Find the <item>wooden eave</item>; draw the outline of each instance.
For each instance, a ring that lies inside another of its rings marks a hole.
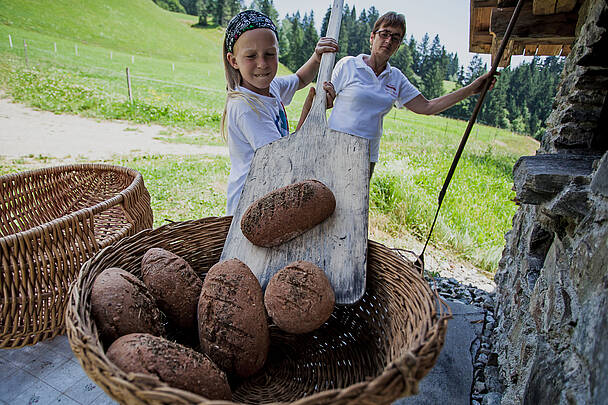
[[[570,53],[574,40],[579,10],[584,0],[526,0],[523,6],[504,53],[498,66],[504,67],[510,65],[511,55],[566,56]],[[469,48],[470,52],[492,54],[492,59],[495,56],[518,0],[470,0],[470,39]]]

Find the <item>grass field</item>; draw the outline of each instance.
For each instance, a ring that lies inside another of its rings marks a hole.
[[[44,110],[94,117],[158,123],[166,126],[169,141],[220,145],[219,124],[224,103],[224,80],[220,49],[223,32],[217,27],[193,28],[197,18],[163,11],[147,0],[122,1],[114,0],[83,6],[74,0],[47,2],[39,0],[4,0],[0,10],[0,88],[10,98]],[[495,270],[516,207],[512,201],[512,166],[520,156],[534,153],[538,145],[535,140],[495,128],[476,125],[446,195],[432,241],[486,270]],[[380,160],[371,183],[371,224],[384,234],[390,235],[391,243],[400,248],[400,235],[410,232],[423,239],[430,227],[437,204],[437,197],[467,122],[438,117],[420,116],[405,110],[394,110],[385,119]],[[197,159],[167,156],[151,156],[110,161],[141,171],[151,194],[156,227],[166,219],[175,221],[223,214],[225,202],[224,190],[230,163],[226,158]],[[31,168],[31,159],[11,161],[0,159],[0,174]],[[287,111],[294,130],[307,91],[299,91]],[[130,73],[134,102],[128,101],[126,67]],[[195,130],[196,136],[177,136],[185,131]],[[41,157],[36,164],[57,164]],[[278,74],[289,74],[282,66]],[[27,45],[27,64],[25,56],[24,39]]]

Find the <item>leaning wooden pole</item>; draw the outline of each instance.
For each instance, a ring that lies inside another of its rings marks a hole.
[[[491,85],[492,80],[487,80],[480,95],[462,138],[459,146],[438,197],[438,207],[433,222],[423,249],[415,264],[419,271],[422,272],[424,268],[424,254],[437,220],[440,209],[449,184],[452,178],[473,126],[480,111],[486,95]],[[526,0],[519,0],[511,18],[498,50],[494,58],[490,72],[492,77],[496,73],[500,61],[502,57],[514,27],[523,5]]]

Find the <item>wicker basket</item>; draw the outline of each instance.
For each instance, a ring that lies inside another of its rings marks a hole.
[[[69,286],[75,279],[83,263],[101,249],[125,237],[152,226],[152,214],[149,195],[144,185],[142,177],[137,171],[121,167],[99,164],[81,164],[54,167],[5,175],[0,177],[0,261],[2,268],[0,275],[1,294],[0,301],[0,348],[17,348],[51,338],[65,331],[64,315]]]
[[[271,347],[268,360],[261,373],[232,387],[235,403],[260,404],[264,403],[310,405],[333,404],[389,404],[398,398],[416,393],[419,380],[433,367],[444,342],[449,311],[409,262],[381,244],[369,241],[367,290],[363,298],[355,305],[336,308],[329,321],[316,331],[305,335],[288,335],[271,326]],[[223,217],[181,222],[142,232],[98,253],[84,265],[78,278],[71,288],[70,299],[66,312],[67,334],[73,351],[89,376],[117,401],[127,404],[192,403],[221,405],[234,402],[213,401],[185,391],[172,388],[154,378],[140,374],[125,374],[106,358],[90,313],[90,295],[95,277],[108,267],[119,267],[140,277],[140,264],[143,254],[151,247],[161,247],[183,256],[201,276],[219,259],[232,217]]]

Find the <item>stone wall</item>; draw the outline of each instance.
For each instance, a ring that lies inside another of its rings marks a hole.
[[[567,60],[546,133],[536,157],[520,158],[514,169],[514,183],[520,207],[513,220],[513,228],[506,236],[506,244],[496,277],[497,289],[496,306],[497,326],[494,332],[494,345],[498,358],[501,380],[504,386],[502,404],[550,405],[559,404],[608,404],[608,106],[608,7],[605,0],[589,0],[581,7],[577,39]]]

